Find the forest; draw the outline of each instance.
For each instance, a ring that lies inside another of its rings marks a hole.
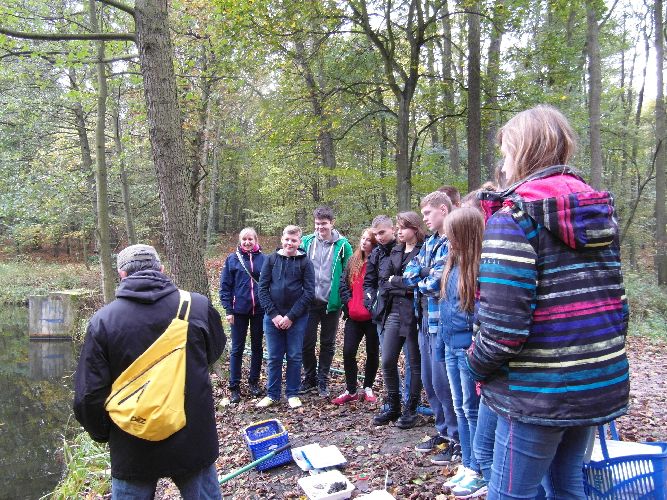
[[[495,139],[498,128],[515,113],[542,102],[556,106],[570,119],[579,136],[579,148],[573,164],[593,186],[611,191],[615,195],[625,261],[635,266],[640,259],[656,269],[658,283],[667,283],[665,212],[664,7],[662,1],[648,2],[585,0],[315,0],[291,2],[268,0],[136,0],[134,6],[124,0],[5,0],[0,9],[0,232],[14,254],[42,248],[101,264],[105,301],[114,295],[113,255],[128,242],[153,242],[164,249],[176,282],[197,291],[209,291],[203,256],[225,235],[251,224],[262,234],[273,235],[288,222],[308,226],[313,207],[328,203],[337,209],[337,224],[345,233],[356,234],[377,214],[415,208],[421,195],[449,183],[465,193],[493,177],[500,155]]]

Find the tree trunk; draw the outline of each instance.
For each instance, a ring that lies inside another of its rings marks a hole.
[[[318,128],[318,141],[317,141],[320,157],[327,176],[327,187],[335,187],[338,183],[336,176],[332,172],[336,167],[336,159],[334,138],[331,129],[331,121],[325,112],[322,100],[322,88],[318,83],[306,57],[305,47],[302,41],[295,41],[295,61],[297,66],[300,70],[305,83],[308,94],[308,98],[311,104],[313,114],[316,120]]]
[[[665,143],[667,126],[665,112],[663,78],[664,51],[663,0],[655,0],[655,25],[654,29],[656,52],[656,78],[657,88],[655,109],[656,131],[656,197],[655,206],[656,228],[656,249],[655,266],[659,285],[667,285],[667,233],[665,225],[667,221],[665,214],[665,195],[666,187],[665,168],[667,164],[667,147]]]
[[[505,11],[504,0],[496,0],[494,7],[494,16],[491,31],[491,36],[488,51],[486,75],[486,105],[488,117],[486,128],[484,134],[484,148],[482,165],[485,171],[486,178],[493,179],[496,167],[495,163],[496,151],[496,142],[495,138],[498,130],[498,111],[495,109],[498,104],[498,84],[500,77],[500,51],[504,27]]]
[[[112,116],[113,134],[116,155],[118,160],[119,171],[119,175],[121,183],[121,190],[123,203],[125,223],[128,241],[130,245],[137,244],[137,238],[135,230],[130,198],[130,192],[128,176],[126,171],[121,136],[119,109],[120,105],[120,89],[119,87],[118,106],[111,111]]]
[[[105,146],[105,133],[106,101],[108,93],[105,62],[105,41],[96,41],[97,57],[97,72],[98,86],[97,115],[95,139],[96,151],[96,184],[97,206],[97,235],[99,243],[99,252],[102,280],[103,296],[105,304],[111,302],[115,296],[115,273],[112,264],[109,231],[110,224],[109,219],[108,186]],[[98,32],[96,0],[89,0],[89,13],[92,32]]]
[[[95,218],[97,217],[97,198],[96,191],[95,172],[92,166],[93,164],[83,108],[82,103],[78,101],[74,103],[72,110],[75,120],[75,125],[79,139],[79,144],[82,163],[81,167],[86,176],[90,193],[92,207]],[[70,67],[68,74],[72,90],[78,91],[79,87],[75,70]]]
[[[460,159],[456,123],[455,118],[448,118],[453,114],[455,107],[455,101],[454,88],[452,76],[452,68],[454,64],[452,58],[452,38],[451,21],[448,8],[448,2],[444,1],[442,9],[443,43],[442,58],[443,90],[444,111],[446,116],[444,120],[443,135],[443,143],[447,142],[449,153],[449,163],[454,174],[458,176],[460,172]]]
[[[218,232],[217,222],[218,202],[219,164],[220,152],[222,145],[220,142],[220,124],[218,123],[213,141],[213,154],[211,170],[209,182],[208,211],[208,220],[206,230],[206,248],[209,248],[212,243],[214,234]]]
[[[410,111],[410,100],[403,95],[398,98],[398,120],[396,134],[396,151],[395,155],[397,176],[396,195],[399,212],[411,210],[411,197],[412,191],[409,143]]]
[[[598,38],[599,28],[595,6],[593,0],[586,0],[587,24],[587,39],[586,43],[588,59],[589,97],[589,128],[591,163],[591,185],[596,189],[600,189],[602,184],[602,159],[600,111],[601,102],[601,70],[600,47]]]
[[[177,100],[177,89],[173,66],[173,50],[170,38],[167,2],[163,0],[137,0],[135,5],[136,15],[136,34],[141,70],[143,76],[149,134],[158,183],[159,194],[164,226],[166,254],[174,280],[178,286],[209,296],[209,291],[201,245],[197,244],[196,215],[190,189],[190,170],[185,168],[186,158],[180,113]]]
[[[474,190],[481,185],[481,108],[480,47],[480,25],[479,2],[476,0],[471,7],[471,12],[467,14],[468,18],[468,106],[467,129],[468,153],[468,191]]]
[[[431,144],[431,148],[436,148],[440,143],[437,124],[438,112],[438,107],[437,98],[438,92],[435,75],[436,75],[435,65],[434,42],[430,41],[427,45],[426,49],[427,53],[427,62],[428,84],[427,92],[428,98],[428,104],[427,115],[431,124],[430,128]],[[432,2],[426,2],[426,15],[428,18]],[[433,9],[437,8],[433,5]],[[437,14],[435,11],[433,15]]]

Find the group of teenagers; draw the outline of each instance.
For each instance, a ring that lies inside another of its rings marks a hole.
[[[264,396],[260,381],[263,337],[267,347],[267,394],[256,405],[264,408],[281,401],[283,360],[287,401],[291,409],[302,405],[299,395],[317,391],[322,398],[330,398],[329,379],[341,309],[345,321],[343,351],[346,390],[330,401],[340,405],[361,400],[376,401],[372,388],[381,362],[386,400],[372,424],[410,428],[415,425],[423,387],[435,419],[435,435],[414,447],[419,452],[436,451],[431,461],[444,465],[460,457],[461,466],[443,486],[456,496],[467,497],[576,499],[584,498],[582,464],[595,427],[625,414],[629,395],[629,367],[624,346],[629,312],[622,279],[617,223],[611,194],[592,189],[568,164],[576,148],[576,137],[566,118],[554,107],[543,105],[518,113],[499,130],[498,140],[504,160],[499,170],[504,181],[470,193],[461,200],[457,190],[448,185],[421,198],[420,212],[400,212],[394,220],[379,214],[363,232],[355,251],[335,227],[334,211],[324,206],[314,211],[315,233],[303,236],[299,226],[285,226],[278,251],[264,256],[254,229],[241,230],[238,248],[227,259],[221,273],[220,298],[231,326],[230,379],[231,402],[240,402],[241,366],[248,326],[251,340],[249,386],[252,397]],[[366,358],[362,388],[358,387],[357,351],[365,338]],[[398,366],[401,350],[406,358],[403,384]],[[319,359],[314,355],[319,331]]]

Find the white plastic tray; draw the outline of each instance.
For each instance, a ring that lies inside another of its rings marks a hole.
[[[298,483],[304,491],[310,500],[337,500],[350,498],[351,494],[355,487],[343,474],[338,471],[329,471],[323,473],[298,479]],[[347,486],[345,490],[330,494],[327,493],[331,485],[337,482],[345,482]]]

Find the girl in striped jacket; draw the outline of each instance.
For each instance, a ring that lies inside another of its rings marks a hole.
[[[552,106],[540,106],[515,115],[498,133],[504,159],[503,171],[512,185],[501,193],[487,194],[483,204],[489,213],[497,209],[488,221],[484,236],[480,269],[479,331],[466,359],[473,377],[483,382],[483,401],[498,414],[493,469],[488,498],[534,498],[541,481],[549,498],[584,498],[581,464],[592,426],[613,420],[627,411],[629,391],[629,369],[625,350],[628,310],[622,279],[617,226],[611,194],[592,190],[567,164],[575,150],[575,136],[565,117]]]

